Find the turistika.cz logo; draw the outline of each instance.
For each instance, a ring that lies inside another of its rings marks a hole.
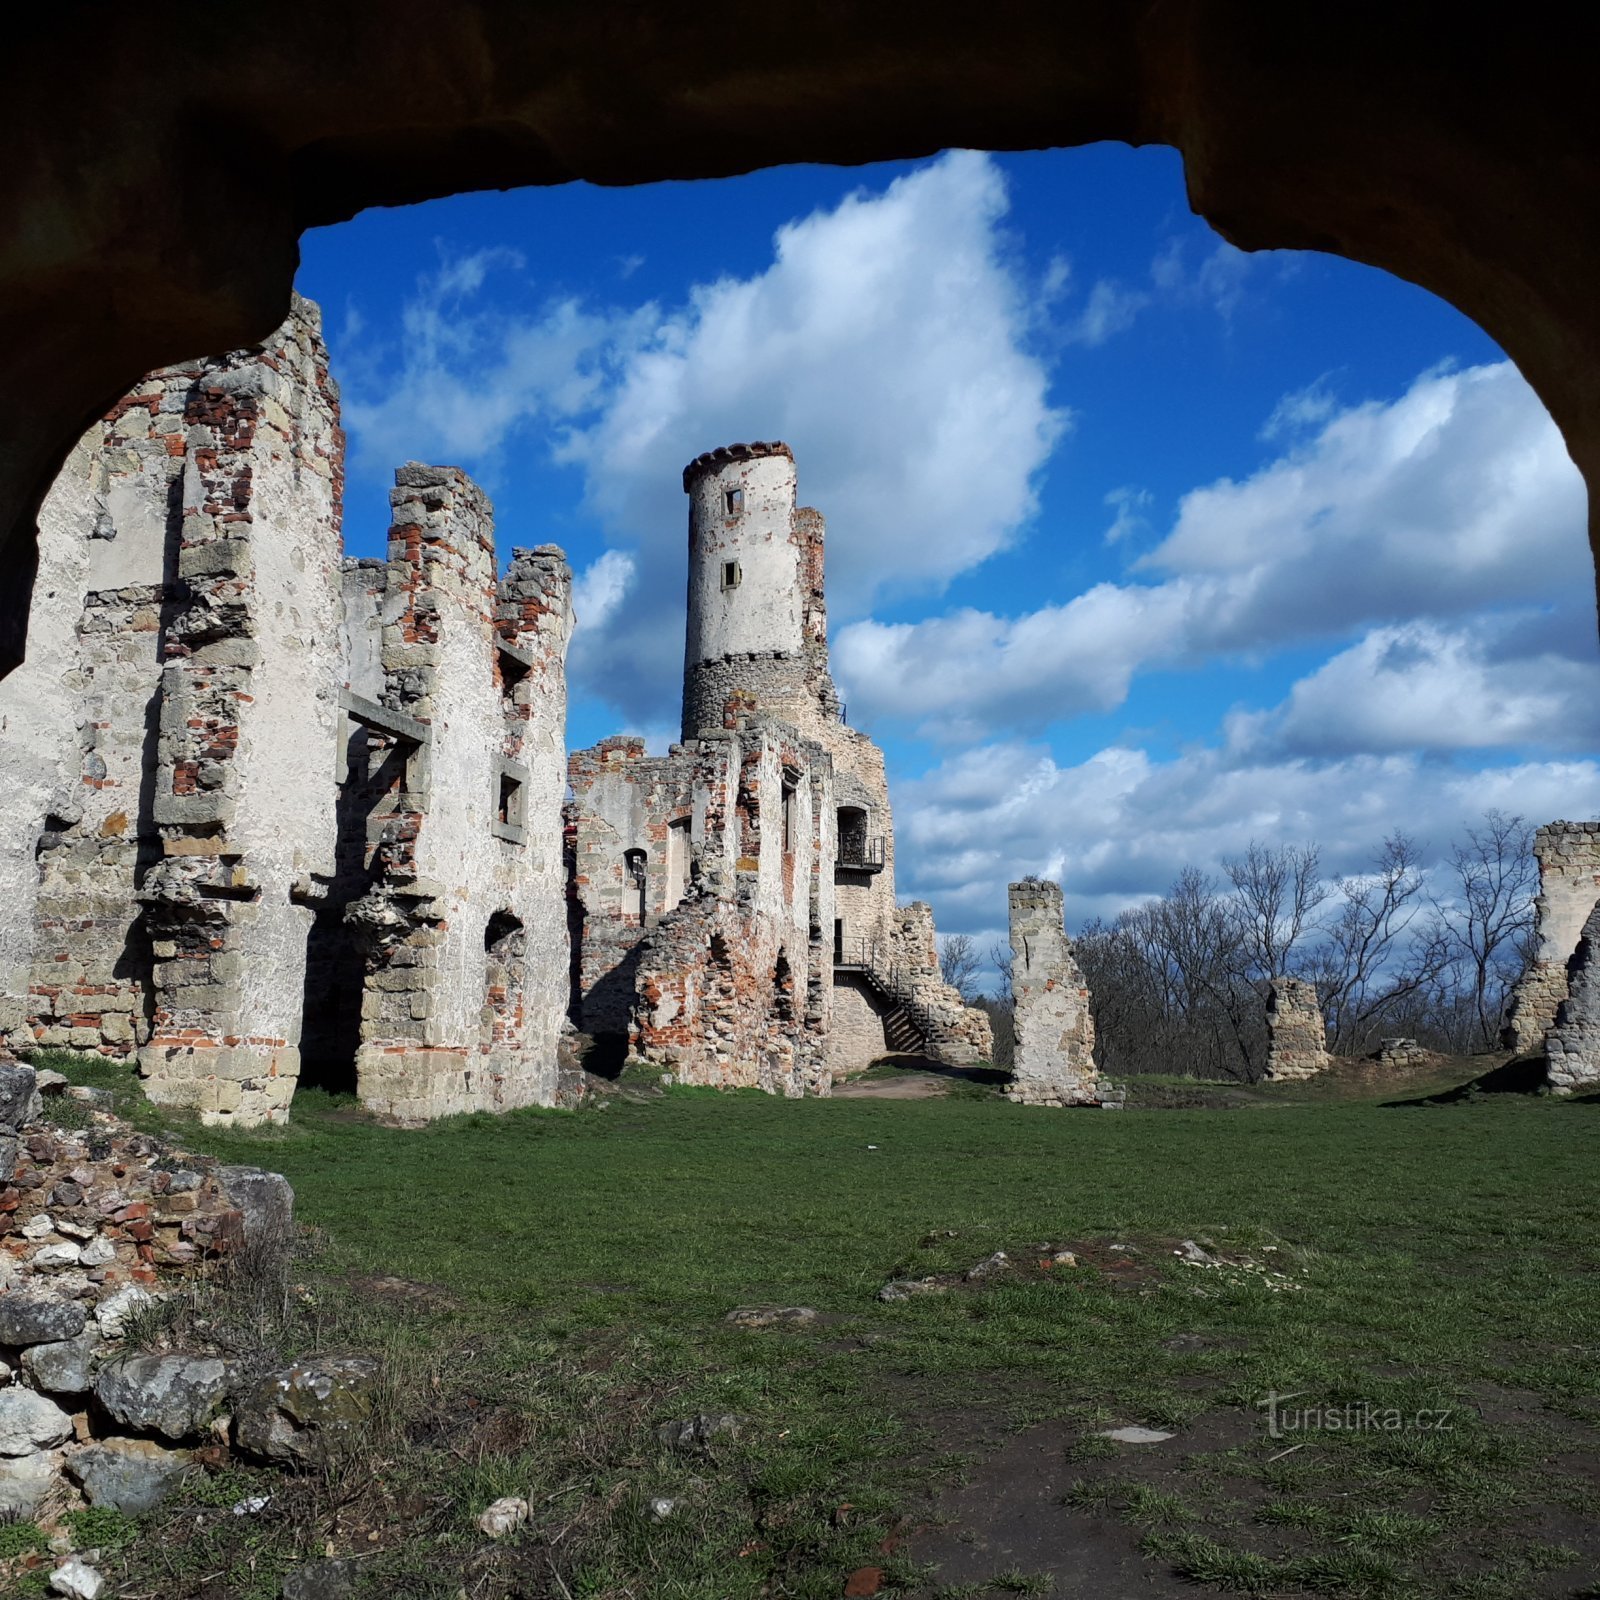
[[[1411,1412],[1361,1401],[1338,1405],[1317,1404],[1295,1407],[1288,1404],[1310,1391],[1282,1392],[1270,1391],[1258,1404],[1266,1411],[1269,1437],[1279,1439],[1296,1434],[1371,1431],[1449,1431],[1455,1408],[1421,1409]]]

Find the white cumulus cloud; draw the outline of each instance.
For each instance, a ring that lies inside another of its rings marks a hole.
[[[1386,659],[1394,677],[1403,647],[1393,629],[1417,617],[1443,623],[1520,608],[1525,616],[1480,622],[1449,651],[1441,634],[1412,636],[1413,665],[1433,663],[1431,691],[1420,676],[1405,698],[1420,745],[1454,747],[1468,709],[1504,729],[1593,728],[1581,702],[1593,681],[1592,562],[1584,536],[1585,492],[1555,425],[1509,362],[1424,374],[1398,400],[1348,406],[1249,478],[1222,480],[1184,495],[1174,526],[1158,546],[1135,561],[1126,579],[1011,617],[966,609],[908,624],[857,623],[841,632],[836,654],[853,705],[863,715],[930,719],[928,730],[952,740],[1008,729],[1030,733],[1078,710],[1115,708],[1138,671],[1181,666],[1374,630],[1373,641],[1302,692],[1302,703],[1330,705],[1337,688]],[[1425,715],[1425,701],[1442,692],[1455,668],[1462,713],[1442,720]],[[1465,651],[1482,661],[1476,679],[1460,677]],[[1310,725],[1310,711],[1285,726]],[[1565,656],[1573,670],[1550,665]]]

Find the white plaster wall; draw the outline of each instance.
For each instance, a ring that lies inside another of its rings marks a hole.
[[[799,550],[790,527],[796,499],[795,465],[789,455],[771,455],[729,463],[719,471],[703,471],[690,489],[690,540],[686,666],[747,653],[798,655],[804,644]],[[737,588],[722,590],[722,566],[729,559],[741,563],[741,580]],[[725,510],[725,493],[737,487],[744,489],[744,511],[731,517]]]
[[[332,875],[335,863],[338,694],[342,681],[342,553],[331,465],[334,420],[319,398],[306,330],[290,321],[298,337],[286,347],[294,369],[285,372],[257,362],[224,375],[221,381],[260,393],[262,413],[253,448],[250,553],[254,571],[252,605],[257,661],[250,675],[251,703],[243,709],[232,780],[238,800],[229,841],[243,851],[244,871],[262,890],[253,906],[239,908],[249,944],[238,974],[241,1022],[253,1036],[298,1044],[311,906],[291,900],[292,885],[314,873]]]
[[[1562,875],[1546,874],[1541,888],[1538,920],[1539,956],[1541,960],[1564,963],[1575,949],[1587,918],[1600,898],[1600,860]]]
[[[365,563],[347,559],[343,564],[342,577],[341,653],[344,661],[344,681],[351,690],[375,702],[381,698],[384,682],[382,659],[382,628],[384,620],[385,584],[384,562]]]
[[[0,1037],[21,1023],[34,943],[33,926],[38,883],[35,849],[46,813],[78,804],[77,692],[68,680],[75,672],[75,631],[83,600],[89,530],[95,520],[97,463],[92,449],[99,436],[98,423],[75,448],[46,498],[39,517],[40,563],[29,622],[25,661],[0,684],[0,749],[3,753],[4,782],[0,784],[0,992]]]
[[[528,707],[518,758],[529,772],[524,798],[525,844],[518,846],[498,841],[509,906],[524,924],[523,1063],[535,1073],[534,1097],[551,1104],[557,1091],[557,1045],[568,1012],[571,978],[562,810],[566,786],[566,656],[574,620],[571,602],[571,576],[563,561],[559,590],[545,593],[558,614],[542,618],[537,640],[528,640],[540,664],[516,687],[516,704]]]
[[[441,884],[448,908],[449,935],[440,954],[439,980],[434,992],[429,1041],[445,1047],[478,1040],[487,982],[483,932],[504,891],[501,870],[503,853],[516,848],[497,839],[491,828],[498,800],[495,757],[503,746],[504,728],[500,699],[493,681],[492,645],[485,615],[468,613],[456,597],[441,594],[432,723],[432,788],[417,844],[418,875]],[[479,558],[479,580],[487,579],[492,558]]]

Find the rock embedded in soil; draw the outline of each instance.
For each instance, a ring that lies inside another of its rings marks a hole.
[[[331,1558],[313,1562],[284,1577],[281,1589],[282,1600],[342,1600],[354,1593],[360,1578],[360,1563],[352,1558]]]
[[[724,1321],[731,1325],[754,1329],[782,1325],[806,1325],[817,1321],[818,1313],[814,1308],[802,1306],[762,1307],[738,1307],[728,1313]]]
[[[0,1457],[24,1457],[46,1448],[61,1444],[74,1435],[70,1415],[45,1396],[26,1389],[12,1387],[0,1393]]]
[[[94,1443],[70,1455],[66,1470],[78,1481],[91,1506],[113,1510],[134,1517],[153,1510],[176,1488],[182,1477],[194,1468],[187,1452],[169,1450],[151,1441],[119,1438]]]
[[[97,1600],[104,1590],[105,1579],[97,1570],[80,1560],[74,1559],[54,1571],[50,1578],[50,1592],[68,1600]]]
[[[964,1274],[967,1282],[981,1281],[1007,1269],[1011,1264],[1005,1251],[996,1251],[984,1260],[976,1264]]]
[[[274,1371],[257,1381],[238,1402],[235,1415],[235,1434],[240,1447],[268,1461],[312,1462],[324,1457],[329,1448],[372,1415],[380,1369],[376,1361],[363,1357],[306,1358]]]
[[[118,1361],[100,1371],[95,1384],[96,1398],[119,1424],[138,1432],[155,1432],[175,1441],[202,1433],[227,1398],[233,1374],[230,1364],[217,1357],[170,1354],[138,1356]]]
[[[657,1438],[668,1448],[684,1451],[707,1449],[718,1438],[737,1439],[741,1430],[741,1418],[732,1414],[713,1414],[701,1413],[692,1418],[669,1422],[656,1428]]]
[[[877,1300],[888,1303],[903,1301],[918,1295],[944,1293],[949,1285],[935,1277],[930,1276],[920,1279],[903,1279],[890,1281],[878,1291]]]
[[[1100,1430],[1097,1436],[1117,1442],[1144,1445],[1160,1443],[1171,1439],[1176,1436],[1170,1432],[1137,1425],[1132,1425],[1112,1429]]]
[[[527,1501],[519,1497],[506,1496],[496,1500],[478,1516],[477,1525],[480,1531],[492,1538],[500,1538],[512,1532],[528,1520],[529,1508]]]

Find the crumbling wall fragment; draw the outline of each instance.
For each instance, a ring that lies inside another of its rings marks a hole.
[[[314,881],[331,876],[334,833],[333,767],[338,724],[343,436],[316,307],[298,298],[290,318],[264,347],[203,364],[183,394],[178,516],[173,531],[174,596],[163,634],[156,767],[150,813],[162,854],[138,891],[152,952],[153,1017],[138,1059],[148,1095],[161,1103],[193,1107],[205,1120],[284,1121],[297,1079],[306,951]]]
[[[356,1080],[363,1103],[382,1114],[409,1122],[470,1110],[554,1103],[558,1086],[557,1044],[566,1013],[568,956],[560,811],[564,774],[565,654],[572,625],[570,569],[554,546],[516,552],[504,580],[496,581],[492,506],[460,469],[411,463],[396,472],[382,641],[383,701],[366,713],[370,731],[408,746],[385,803],[373,807],[368,823],[377,875],[346,915],[367,956]]]
[[[1010,884],[1008,894],[1015,1032],[1012,1081],[1005,1087],[1007,1096],[1023,1104],[1056,1106],[1101,1104],[1099,1077],[1093,1058],[1094,1032],[1087,984],[1076,962],[1064,928],[1062,887],[1051,881],[1032,879]]]
[[[1520,1055],[1540,1052],[1568,991],[1568,965],[1589,913],[1600,899],[1600,821],[1577,822],[1556,821],[1538,828],[1534,843],[1540,886],[1536,900],[1535,955],[1510,998],[1501,1044]]]
[[[1321,1073],[1328,1064],[1325,1019],[1315,985],[1305,980],[1281,976],[1270,980],[1266,1004],[1266,1018],[1268,1039],[1265,1078],[1275,1081],[1303,1080]]]
[[[1548,1083],[1553,1092],[1563,1095],[1600,1086],[1600,904],[1596,904],[1589,912],[1567,968],[1567,990],[1547,1039]]]

